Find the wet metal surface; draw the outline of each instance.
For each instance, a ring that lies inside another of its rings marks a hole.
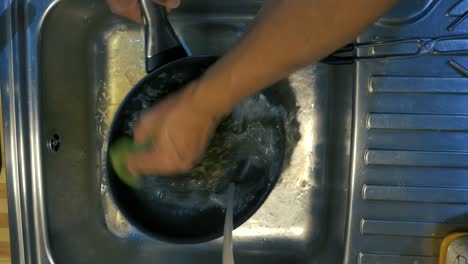
[[[463,20],[448,31],[448,27],[467,12],[468,1],[432,1],[403,2],[356,39],[356,44],[371,44],[361,51],[378,57],[339,66],[316,64],[299,71],[280,83],[271,91],[297,121],[299,137],[289,131],[288,136],[299,141],[291,146],[291,158],[274,190],[255,215],[234,231],[234,254],[238,263],[428,263],[436,263],[441,238],[450,232],[466,228],[465,198],[468,189],[466,161],[468,150],[465,120],[468,114],[465,70],[468,66],[466,51],[467,20]],[[9,35],[0,44],[0,62],[10,66],[0,68],[0,81],[4,122],[6,159],[9,199],[12,244],[12,258],[19,263],[155,263],[219,263],[221,259],[222,239],[190,246],[173,245],[151,239],[128,224],[115,207],[102,180],[103,140],[116,109],[128,91],[144,74],[143,36],[142,27],[111,14],[104,1],[84,0],[33,0],[15,1],[0,2],[3,23],[0,29]],[[194,55],[221,55],[242,36],[260,4],[254,0],[232,1],[195,1],[186,1],[171,17],[176,30]],[[415,40],[408,45],[375,46],[376,42]],[[390,59],[387,54],[412,54],[425,46],[430,52]],[[433,46],[419,43],[448,36],[458,36]],[[294,95],[295,100],[287,101],[283,93]]]
[[[108,127],[119,104],[132,86],[144,76],[143,28],[110,13],[104,1],[83,1],[65,0],[56,2],[38,1],[33,5],[39,16],[28,34],[28,48],[34,56],[28,62],[36,79],[28,80],[31,84],[25,94],[17,95],[33,103],[24,106],[24,124],[37,132],[29,135],[26,146],[9,146],[16,149],[24,149],[32,161],[24,160],[25,170],[34,171],[28,179],[20,180],[22,188],[32,190],[23,198],[37,201],[29,207],[17,211],[30,221],[23,233],[18,233],[25,248],[17,251],[18,259],[25,258],[26,263],[130,263],[153,263],[156,258],[161,263],[218,263],[221,259],[222,239],[195,245],[174,245],[151,239],[128,223],[116,208],[107,191],[107,184],[102,181],[104,146]],[[334,253],[322,250],[324,244],[343,243],[345,217],[347,172],[349,155],[351,96],[344,100],[340,95],[352,92],[352,66],[335,67],[319,64],[310,66],[292,75],[267,91],[274,102],[284,106],[291,121],[296,123],[293,131],[286,131],[290,156],[278,183],[261,208],[246,222],[234,231],[234,253],[237,261],[244,263],[284,263],[287,259],[304,264],[311,259],[341,258]],[[206,7],[207,3],[194,1],[181,8],[170,17],[177,32],[194,55],[221,55],[241,37],[259,4],[253,1],[241,1],[232,6],[220,7],[215,11]],[[60,148],[52,152],[46,145],[56,133],[60,138]],[[333,204],[338,209],[334,218],[329,215]],[[338,120],[341,129],[334,129],[331,120]],[[15,112],[15,121],[22,113]]]

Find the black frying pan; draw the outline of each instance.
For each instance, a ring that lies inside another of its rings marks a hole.
[[[205,242],[222,236],[224,220],[224,194],[229,184],[233,182],[236,186],[233,227],[237,227],[254,214],[268,196],[281,173],[285,142],[284,131],[284,118],[281,112],[268,104],[268,98],[262,95],[258,95],[252,98],[221,123],[203,159],[190,174],[167,177],[143,177],[142,187],[135,190],[121,182],[110,165],[109,155],[107,159],[107,177],[110,192],[117,206],[130,223],[145,233],[159,240],[176,243],[196,243]],[[124,99],[117,112],[111,125],[108,144],[110,145],[123,136],[132,137],[133,126],[142,112],[161,101],[168,95],[177,91],[193,80],[197,79],[217,59],[213,57],[187,57],[187,53],[179,41],[168,21],[164,9],[150,0],[140,0],[145,20],[146,64],[148,75],[139,82]]]

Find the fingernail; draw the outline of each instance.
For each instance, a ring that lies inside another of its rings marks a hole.
[[[168,0],[167,4],[169,9],[170,7],[171,9],[176,8],[180,5],[180,0]]]

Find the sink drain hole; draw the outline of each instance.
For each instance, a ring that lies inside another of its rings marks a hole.
[[[61,146],[61,139],[59,135],[55,133],[49,139],[47,143],[47,146],[49,150],[54,152],[58,152]]]

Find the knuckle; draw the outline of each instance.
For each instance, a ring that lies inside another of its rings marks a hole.
[[[184,172],[188,172],[192,169],[193,165],[192,161],[187,159],[182,161],[181,160],[179,167],[180,171],[186,173]]]

